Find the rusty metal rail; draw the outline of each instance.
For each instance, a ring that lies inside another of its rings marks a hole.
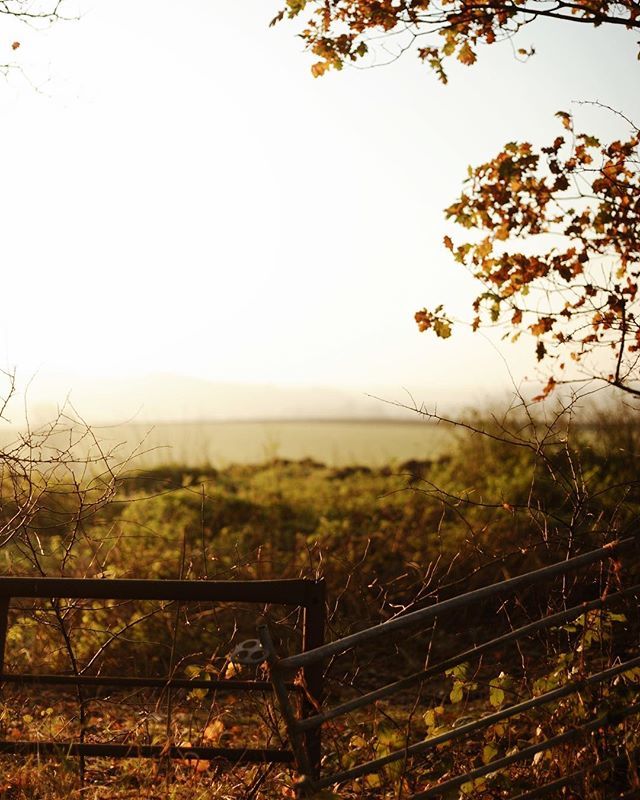
[[[124,744],[100,744],[73,742],[31,741],[0,741],[0,754],[70,757],[145,758],[164,758],[186,760],[220,760],[230,764],[249,763],[292,763],[294,759],[292,752],[284,749],[268,748],[231,748],[196,746],[134,745]]]
[[[557,790],[574,783],[578,780],[592,774],[610,770],[625,765],[628,760],[624,757],[605,759],[597,764],[590,765],[581,769],[573,771],[569,774],[531,790],[526,791],[510,799],[513,800],[538,800],[538,798],[546,796]]]
[[[302,608],[302,651],[322,646],[324,634],[325,604],[325,586],[323,581],[306,580],[219,581],[90,579],[0,577],[0,683],[37,684],[80,687],[86,686],[120,688],[205,689],[211,691],[240,692],[256,691],[272,693],[272,685],[269,681],[229,680],[197,680],[179,679],[172,676],[160,677],[19,674],[4,672],[4,664],[10,602],[12,598],[45,599],[74,599],[149,600],[181,602],[195,602],[273,604]],[[128,744],[44,741],[13,741],[0,741],[0,754],[72,755],[81,757],[204,759],[221,759],[229,763],[292,763],[294,756],[291,750],[274,748],[220,747]],[[304,669],[303,680],[310,696],[320,698],[322,694],[322,671],[313,665]],[[320,744],[319,730],[314,730],[305,737],[305,750],[309,755],[309,771],[316,771],[319,764]],[[302,717],[312,712],[313,705],[305,696],[302,707]]]
[[[610,557],[617,552],[639,546],[639,540],[631,537],[610,544],[600,549],[583,554],[498,583],[492,584],[395,618],[385,622],[326,644],[321,647],[279,660],[278,664],[280,669],[303,667],[345,652],[353,647],[414,625],[421,625],[441,615],[502,594],[511,592],[523,586],[532,585],[568,573]]]
[[[424,753],[442,744],[455,741],[500,722],[575,693],[589,686],[598,685],[640,665],[640,655],[580,680],[528,699],[370,761],[340,772],[318,777],[311,770],[304,737],[310,730],[318,730],[326,722],[424,681],[456,665],[537,631],[547,629],[577,618],[590,610],[604,608],[617,600],[640,595],[640,583],[542,618],[469,649],[422,671],[327,710],[319,708],[305,719],[297,718],[290,702],[284,676],[295,668],[307,668],[311,664],[322,664],[328,657],[338,655],[366,642],[373,641],[411,626],[422,627],[445,614],[487,599],[504,595],[524,586],[530,586],[608,559],[624,551],[634,551],[637,555],[640,538],[630,537],[598,549],[489,586],[474,590],[402,616],[314,649],[284,658],[278,658],[267,624],[259,626],[259,635],[267,655],[274,691],[279,702],[298,769],[302,776],[301,791],[309,793],[377,772],[387,765]],[[414,796],[411,800],[424,800],[441,795],[465,783],[593,730],[617,720],[640,712],[640,704],[600,717],[568,732],[511,754],[500,760],[434,786]]]
[[[636,584],[626,589],[592,601],[585,602],[558,613],[552,614],[459,653],[428,668],[392,683],[366,693],[359,697],[317,714],[298,720],[297,725],[299,730],[306,731],[334,718],[366,706],[376,701],[393,695],[400,691],[411,687],[437,675],[442,675],[445,671],[493,649],[518,640],[534,632],[552,627],[575,619],[590,610],[601,609],[617,600],[640,594],[640,584]]]
[[[524,748],[501,759],[493,761],[488,764],[439,784],[427,790],[413,795],[411,800],[426,800],[443,795],[467,782],[472,781],[499,770],[514,763],[525,760],[565,742],[582,737],[588,733],[617,724],[630,716],[640,713],[640,702],[620,710],[605,713],[581,725],[536,744]]]

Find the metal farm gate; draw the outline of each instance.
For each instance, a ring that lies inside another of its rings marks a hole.
[[[410,628],[423,629],[437,619],[493,598],[500,598],[555,577],[569,575],[591,565],[628,555],[630,565],[637,567],[639,538],[632,537],[530,572],[447,599],[329,643],[323,643],[325,620],[325,589],[323,581],[299,580],[253,581],[98,580],[39,578],[0,578],[0,682],[9,683],[84,686],[185,688],[227,692],[272,692],[284,720],[290,749],[261,749],[194,746],[186,749],[173,745],[94,744],[83,741],[0,741],[0,754],[64,754],[83,757],[125,757],[221,759],[230,763],[280,762],[293,764],[299,774],[298,794],[307,795],[379,772],[389,764],[405,762],[501,722],[606,682],[640,666],[640,650],[605,669],[525,699],[378,757],[329,774],[321,770],[321,733],[323,724],[432,679],[463,663],[512,644],[533,633],[554,628],[623,599],[636,599],[640,594],[639,582],[544,616],[465,649],[422,670],[329,708],[323,705],[323,669],[328,659]],[[3,662],[10,598],[72,598],[192,601],[241,602],[302,607],[302,652],[279,658],[272,636],[272,627],[265,619],[258,623],[259,642],[246,642],[254,665],[267,661],[270,680],[196,680],[176,678],[173,674],[161,677],[16,674],[4,672]],[[468,783],[610,726],[640,712],[640,698],[623,709],[606,710],[576,726],[528,746],[510,750],[504,756],[413,793],[411,800],[442,797]],[[511,795],[510,800],[526,800],[545,796],[588,775],[615,766],[611,760],[583,766],[549,783]],[[617,797],[640,798],[640,789]],[[302,695],[302,704],[292,703],[291,694]]]
[[[180,603],[195,602],[273,604],[302,608],[302,651],[322,646],[324,633],[325,593],[324,581],[304,580],[219,581],[41,578],[4,577],[0,580],[0,683],[77,687],[188,689],[197,689],[227,693],[252,692],[272,693],[271,682],[255,680],[197,680],[177,678],[172,674],[156,677],[136,677],[119,675],[49,674],[8,673],[4,671],[5,649],[11,598],[55,600],[60,598],[90,600],[150,600]],[[229,763],[290,763],[295,759],[291,750],[268,748],[191,746],[187,748],[169,744],[94,743],[82,741],[40,741],[0,740],[0,754],[79,756],[82,761],[85,757],[199,759],[221,759]],[[322,694],[322,673],[318,664],[303,668],[303,682],[314,696]],[[319,764],[320,732],[316,729],[304,735],[305,750],[312,765]],[[311,714],[312,706],[303,699],[302,715]],[[289,686],[293,691],[301,688]]]
[[[462,740],[470,734],[573,694],[589,686],[597,685],[640,666],[640,654],[592,675],[532,697],[375,759],[332,774],[321,774],[317,767],[317,753],[308,749],[309,733],[320,730],[324,723],[424,682],[464,662],[517,641],[533,632],[551,628],[573,620],[595,609],[601,609],[621,598],[637,598],[640,594],[640,583],[538,619],[526,625],[472,647],[428,668],[331,708],[321,708],[321,696],[315,696],[316,713],[298,718],[290,700],[285,677],[295,670],[321,666],[326,660],[366,643],[388,637],[391,633],[425,625],[444,615],[549,579],[555,576],[562,576],[629,551],[634,564],[638,564],[638,538],[627,538],[598,549],[504,581],[480,588],[396,618],[302,653],[282,658],[277,656],[268,624],[259,625],[259,634],[270,669],[272,683],[286,724],[291,745],[301,777],[300,792],[307,795],[380,771],[389,764],[406,761],[446,743]],[[413,794],[411,800],[423,800],[439,797],[465,784],[595,731],[607,728],[640,711],[640,698],[625,708],[605,712],[569,730],[508,754],[501,758]],[[572,772],[555,781],[512,796],[510,800],[541,797],[576,781],[589,772],[611,768],[611,762],[602,762]],[[639,789],[623,796],[640,798]]]

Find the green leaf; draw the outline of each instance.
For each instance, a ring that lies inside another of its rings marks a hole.
[[[505,693],[503,689],[497,686],[490,686],[490,702],[493,707],[498,708],[503,704],[505,697]]]
[[[461,680],[465,680],[468,674],[469,666],[469,662],[464,662],[445,671],[445,675],[452,676],[456,679]]]
[[[456,681],[450,693],[450,699],[451,703],[455,704],[460,702],[463,698],[463,685],[460,681]]]
[[[483,764],[487,764],[494,759],[498,752],[497,747],[493,744],[489,743],[483,748],[482,757]]]

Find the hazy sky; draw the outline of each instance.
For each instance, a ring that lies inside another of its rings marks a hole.
[[[504,142],[518,137],[542,143],[560,131],[554,112],[582,99],[600,100],[640,118],[640,70],[634,33],[561,24],[529,26],[516,45],[536,45],[537,55],[524,65],[515,60],[510,42],[484,50],[474,68],[452,65],[450,86],[444,87],[411,54],[385,69],[349,69],[314,81],[294,26],[267,27],[279,4],[262,0],[94,1],[82,4],[82,19],[39,32],[3,21],[0,60],[12,59],[11,41],[22,42],[15,55],[39,93],[16,74],[0,85],[3,143],[0,158],[5,196],[2,217],[3,285],[0,354],[4,366],[17,366],[22,380],[38,372],[41,385],[56,374],[71,388],[84,377],[121,378],[163,372],[215,381],[369,388],[421,386],[435,398],[449,391],[488,393],[508,382],[504,363],[489,339],[462,331],[446,343],[417,332],[412,314],[420,307],[445,302],[453,314],[467,315],[475,284],[441,246],[446,227],[441,210],[457,197],[467,165],[491,157]],[[536,374],[526,346],[499,346],[516,376]],[[586,130],[606,134],[613,124],[604,112],[582,107],[576,111]]]

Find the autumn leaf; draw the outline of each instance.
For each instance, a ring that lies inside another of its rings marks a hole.
[[[492,685],[490,689],[490,704],[495,708],[499,708],[503,704],[505,697],[505,693],[503,689],[498,686],[494,686]]]
[[[506,326],[504,337],[514,342],[519,334],[528,331],[533,337],[553,339],[553,354],[548,340],[535,343],[536,360],[553,364],[549,369],[561,371],[564,383],[572,379],[571,364],[592,370],[594,377],[619,385],[621,379],[626,390],[640,397],[637,355],[640,349],[637,308],[640,254],[640,133],[635,131],[627,138],[605,143],[591,134],[581,133],[571,137],[556,136],[548,146],[538,148],[531,142],[509,141],[494,158],[469,170],[459,197],[445,209],[445,217],[473,233],[473,240],[454,244],[450,236],[443,239],[455,262],[467,267],[482,287],[471,305],[473,331],[487,324]],[[431,329],[443,339],[451,336],[451,322],[440,313],[423,311],[415,316],[421,331]],[[573,116],[561,110],[556,114],[565,129],[573,133]],[[538,401],[555,389],[557,375],[550,374]],[[514,246],[518,239],[527,239],[528,252],[523,253]],[[599,267],[605,260],[609,266],[605,274]],[[525,315],[528,323],[522,332]]]
[[[225,729],[224,723],[218,718],[208,724],[203,733],[203,740],[209,742],[218,742]]]
[[[227,665],[224,671],[223,678],[226,679],[232,679],[242,672],[242,667],[234,661],[230,661]]]
[[[12,50],[17,50],[20,46],[20,42],[18,41],[14,41],[11,45]]]
[[[311,72],[314,78],[320,77],[328,70],[330,65],[326,62],[317,62],[311,66]]]
[[[450,693],[450,699],[451,703],[456,704],[462,700],[463,696],[463,684],[457,681],[456,681]]]
[[[564,127],[568,130],[572,130],[573,128],[572,118],[570,114],[564,111],[559,111],[554,115],[561,120]]]
[[[492,251],[493,247],[490,238],[487,237],[480,243],[476,246],[475,251],[478,256],[483,259],[487,257]]]
[[[271,23],[305,16],[301,37],[308,51],[317,55],[323,50],[330,66],[340,69],[344,64],[365,57],[368,51],[367,44],[378,49],[383,57],[389,53],[384,38],[408,32],[417,43],[415,48],[402,45],[398,52],[412,51],[431,69],[442,83],[448,82],[443,62],[447,58],[456,58],[465,65],[474,65],[479,49],[512,37],[514,31],[539,16],[545,16],[549,13],[544,4],[532,3],[526,5],[526,15],[521,19],[522,3],[498,0],[494,3],[483,2],[470,5],[461,0],[449,0],[445,3],[433,4],[425,0],[302,0],[284,0],[283,7]],[[560,17],[596,27],[602,25],[623,25],[630,30],[640,28],[637,0],[620,0],[615,4],[592,3],[582,0],[577,3],[562,5],[570,11]],[[532,44],[513,51],[524,59],[536,53]],[[420,46],[428,34],[429,46]]]
[[[600,147],[600,143],[599,139],[593,136],[589,135],[581,134],[578,138],[582,139],[586,147],[592,147],[590,148]]]
[[[533,398],[534,402],[537,402],[543,400],[555,389],[556,385],[556,380],[552,377],[550,377],[547,382],[541,394],[538,395]]]
[[[489,763],[494,759],[498,752],[498,748],[493,744],[488,744],[484,746],[482,753],[482,761],[485,765]]]
[[[437,336],[441,338],[445,339],[450,337],[452,333],[451,325],[448,320],[440,319],[436,319],[433,323],[433,329]]]
[[[554,319],[550,317],[543,317],[535,323],[529,326],[531,333],[535,336],[539,336],[549,331],[552,327],[554,323]]]
[[[474,64],[477,59],[477,57],[475,53],[467,41],[463,45],[460,49],[457,57],[460,62],[464,64],[469,66]]]
[[[307,0],[287,0],[287,4],[289,11],[291,15],[296,15],[300,13],[305,7],[307,3]]]

